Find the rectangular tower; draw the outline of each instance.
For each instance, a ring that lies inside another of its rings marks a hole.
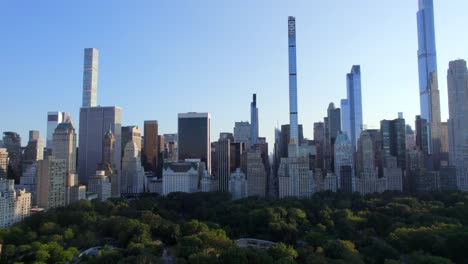
[[[83,83],[83,98],[82,107],[95,107],[97,104],[97,92],[98,70],[98,61],[99,53],[97,49],[93,48],[86,48],[84,51],[84,60]]]
[[[258,133],[259,129],[258,122],[258,109],[256,103],[256,94],[253,94],[253,100],[251,104],[251,142],[253,145],[258,143]]]
[[[345,129],[348,129],[349,137],[355,149],[357,149],[357,145],[359,137],[361,133],[363,124],[362,109],[361,81],[361,73],[359,65],[353,65],[350,73],[347,74],[347,100],[348,106],[342,111],[345,111],[347,117],[349,114],[349,120],[343,122],[349,126]]]
[[[159,146],[158,137],[158,120],[148,120],[144,122],[144,163],[145,171],[150,171],[155,172],[158,162],[158,144]]]
[[[297,94],[297,80],[296,57],[296,28],[295,17],[290,16],[288,19],[288,39],[289,61],[289,95],[290,117],[290,138],[293,139],[296,145],[300,145],[299,137],[298,120]]]
[[[209,113],[196,113],[193,112],[189,113],[182,113],[178,114],[178,120],[179,160],[183,161],[187,159],[200,159],[205,164],[209,174],[211,175],[211,152],[210,129],[211,131],[210,122],[211,118]]]

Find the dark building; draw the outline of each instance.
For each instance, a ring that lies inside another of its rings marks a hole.
[[[418,115],[416,118],[415,126],[416,128],[416,146],[426,154],[428,154],[429,148],[428,130],[427,127],[428,124],[426,120],[422,118]]]
[[[178,115],[178,119],[179,159],[182,161],[186,159],[199,159],[205,163],[209,174],[211,175],[211,159],[210,136],[210,113],[184,113]]]
[[[155,172],[158,162],[158,148],[159,144],[158,137],[158,121],[154,120],[148,120],[144,122],[144,141],[142,153],[142,158],[143,164],[145,171]]]
[[[280,152],[281,158],[284,158],[288,156],[288,146],[290,142],[291,137],[290,134],[289,125],[282,125],[281,127],[280,146]],[[299,140],[298,145],[302,145],[301,144],[304,139],[303,133],[303,129],[302,125],[299,125]]]
[[[229,191],[229,180],[231,169],[231,155],[230,146],[231,140],[227,137],[220,137],[217,143],[216,149],[217,163],[217,177],[219,185],[219,191]]]
[[[15,180],[15,184],[18,184],[22,173],[22,158],[21,139],[20,135],[14,132],[4,132],[3,141],[3,146],[7,149],[8,153],[9,160],[8,169],[8,178]]]
[[[398,168],[405,169],[406,165],[406,131],[405,120],[400,116],[399,118],[392,120],[382,120],[380,130],[382,142],[382,146],[383,156],[392,156],[397,158],[397,164]]]
[[[351,166],[347,165],[343,165],[340,169],[340,180],[341,190],[344,192],[352,193],[353,191],[353,171]]]

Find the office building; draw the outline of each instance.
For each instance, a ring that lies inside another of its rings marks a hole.
[[[406,157],[406,131],[405,120],[400,112],[398,119],[391,120],[381,120],[380,130],[382,142],[383,159],[384,158],[392,156],[397,158],[397,166],[402,169],[405,169]]]
[[[141,151],[142,147],[141,142],[142,144],[141,136],[141,132],[138,126],[122,126],[121,130],[121,139],[122,137],[121,144],[121,148],[122,150],[121,155],[123,158],[124,152],[124,150],[127,144],[132,141],[136,144],[138,152],[138,156],[142,157],[141,156]]]
[[[39,162],[37,161],[31,160],[33,161],[24,161],[22,165],[22,174],[20,178],[20,184],[16,186],[18,187],[16,188],[24,189],[28,192],[31,193],[31,206],[36,206],[37,204],[37,187],[39,175]]]
[[[9,227],[16,223],[21,221],[25,218],[30,215],[31,201],[31,193],[26,192],[26,190],[15,190],[14,180],[4,179],[0,178],[0,228]]]
[[[249,122],[235,122],[234,133],[234,141],[237,142],[241,142],[245,144],[246,148],[250,148],[252,144],[251,137],[251,126]]]
[[[77,137],[74,126],[71,122],[66,122],[58,125],[53,135],[52,150],[52,155],[57,159],[62,159],[66,161],[66,172],[72,174],[76,173],[76,143]]]
[[[325,152],[324,147],[325,149],[325,123],[323,122],[318,122],[314,123],[314,140],[315,142],[317,155],[316,160],[316,168],[323,168],[324,166]]]
[[[247,151],[246,158],[246,172],[248,189],[247,192],[249,196],[254,196],[265,197],[266,193],[267,183],[267,172],[262,158],[261,151],[257,149],[252,149]]]
[[[8,152],[6,148],[0,148],[0,179],[6,179],[7,177],[8,171],[9,157]]]
[[[313,171],[309,167],[309,158],[298,155],[299,151],[297,150],[298,146],[294,143],[292,138],[288,148],[288,158],[282,158],[280,164],[278,172],[279,190],[279,198],[292,197],[311,197],[314,192],[314,178]]]
[[[356,190],[362,194],[372,193],[376,192],[380,193],[386,190],[387,183],[385,178],[378,178],[378,169],[375,165],[375,155],[374,144],[369,131],[365,129],[361,134],[359,141],[358,150],[358,160],[360,164],[358,172],[356,179]]]
[[[164,161],[171,162],[179,161],[178,160],[178,135],[176,134],[164,134]]]
[[[385,159],[385,166],[383,170],[383,173],[384,177],[387,181],[387,186],[386,190],[397,191],[403,191],[403,173],[402,175],[403,170],[397,166],[397,157],[391,156],[386,156]]]
[[[323,168],[327,171],[334,171],[334,146],[335,140],[338,134],[341,130],[341,112],[340,108],[335,108],[334,103],[330,103],[327,112],[327,116],[324,120],[325,130],[324,153],[325,157],[324,156],[324,161],[325,167]]]
[[[69,113],[67,112],[48,112],[47,119],[47,125],[46,144],[46,148],[50,149],[52,146],[53,134],[55,130],[60,123],[67,122],[71,122],[71,117]]]
[[[438,154],[439,146],[434,146],[439,139],[438,131],[437,127],[441,121],[440,112],[440,102],[438,86],[437,65],[434,22],[434,15],[433,0],[419,0],[419,9],[417,13],[418,43],[418,60],[420,101],[421,119],[423,119],[428,123],[422,129],[426,130],[428,141],[422,144],[427,144],[427,154]]]
[[[53,208],[61,206],[65,206],[66,202],[66,191],[67,169],[67,164],[66,160],[62,159],[56,159],[51,156],[46,156],[43,160],[39,161],[39,174],[37,188],[37,205],[42,208],[47,209]]]
[[[468,71],[466,61],[461,60],[450,61],[447,76],[448,89],[449,111],[449,160],[451,165],[456,167],[457,181],[457,186],[462,190],[468,190],[468,102]]]
[[[290,130],[290,125],[283,125],[281,126],[280,143],[280,154],[281,158],[288,157],[288,146],[290,142],[291,137]],[[299,140],[301,143],[304,139],[303,132],[303,127],[302,125],[298,125],[299,136]]]
[[[203,177],[208,175],[204,163],[199,161],[191,160],[182,162],[166,163],[164,165],[162,182],[163,180],[163,188],[162,192],[164,196],[172,192],[182,192],[191,193],[199,191],[198,185]]]
[[[178,115],[178,120],[179,160],[194,159],[199,159],[205,163],[209,175],[211,175],[211,146],[210,135],[211,131],[210,122],[211,118],[209,113],[182,113]]]
[[[144,192],[144,187],[145,175],[144,170],[141,164],[141,159],[139,155],[139,150],[136,142],[132,140],[125,145],[124,154],[122,160],[121,186],[121,194],[129,195],[138,194]]]
[[[94,176],[98,164],[102,162],[104,137],[106,133],[110,130],[115,138],[112,161],[112,165],[116,172],[118,178],[120,174],[121,148],[121,109],[118,107],[102,107],[97,107],[80,108],[80,114],[79,137],[78,168],[79,183],[87,185],[89,177]]]
[[[39,138],[39,131],[29,131],[29,140],[27,145],[24,151],[23,160],[28,161],[34,161],[41,160],[43,159],[44,149],[44,142],[43,140]]]
[[[334,146],[334,153],[335,157],[334,168],[334,172],[337,177],[338,184],[338,188],[342,189],[347,192],[353,192],[355,183],[354,157],[353,155],[354,153],[352,144],[348,137],[346,133],[339,133],[336,138]]]
[[[231,170],[231,160],[230,153],[231,155],[230,146],[231,141],[229,137],[223,137],[221,134],[216,147],[217,161],[217,176],[218,181],[219,185],[218,191],[229,191],[229,182]]]
[[[98,61],[99,53],[97,49],[93,48],[85,48],[84,51],[84,59],[83,82],[83,92],[82,107],[97,107],[97,93],[98,71]]]
[[[416,137],[415,133],[412,128],[409,124],[407,124],[405,129],[406,133],[406,149],[413,149],[415,146],[416,148]]]
[[[290,16],[288,19],[288,38],[289,72],[289,97],[290,119],[290,138],[294,139],[294,144],[300,145],[301,143],[299,136],[298,120],[297,83],[297,77],[296,54],[296,26],[295,17]]]
[[[346,75],[347,85],[347,99],[341,100],[342,122],[342,126],[341,130],[347,133],[352,143],[354,148],[357,149],[357,145],[359,137],[363,128],[362,96],[361,93],[361,70],[359,65],[353,65],[350,72]]]
[[[144,141],[143,154],[142,156],[144,164],[145,171],[155,172],[158,162],[158,151],[159,147],[158,136],[158,120],[148,120],[144,122]]]
[[[14,132],[4,132],[3,141],[4,148],[6,148],[9,156],[9,168],[8,177],[15,180],[15,183],[18,183],[22,172],[21,171],[22,152],[21,149],[21,139],[20,135]]]

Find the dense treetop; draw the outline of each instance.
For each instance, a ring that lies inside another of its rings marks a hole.
[[[294,198],[275,200],[252,198],[233,201],[228,193],[172,193],[165,197],[145,196],[135,200],[111,199],[103,202],[83,200],[72,205],[36,214],[10,228],[0,230],[0,242],[3,246],[0,263],[105,263],[160,263],[169,259],[176,263],[399,263],[468,263],[466,256],[468,237],[468,193],[459,192],[426,194],[415,197],[393,192],[363,196],[357,193],[350,194],[325,192],[317,193],[310,199],[300,199]],[[239,238],[255,238],[277,242],[270,249],[239,248],[234,241]],[[97,255],[79,256],[80,252],[95,246],[103,246]]]

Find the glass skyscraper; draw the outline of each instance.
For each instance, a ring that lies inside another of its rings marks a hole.
[[[298,123],[297,95],[297,80],[296,57],[296,34],[295,17],[290,16],[288,19],[288,38],[289,60],[289,94],[290,116],[290,138],[293,139],[295,144],[298,145],[300,144],[299,138]]]
[[[434,125],[440,123],[440,103],[438,87],[436,49],[435,40],[434,19],[433,0],[419,0],[419,10],[417,14],[418,42],[418,59],[419,81],[420,102],[421,118],[427,120],[428,148],[428,152],[433,153],[432,144],[433,140],[436,135],[433,135],[433,129]]]
[[[350,73],[347,74],[347,99],[341,101],[342,121],[342,130],[347,133],[355,150],[357,146],[358,140],[362,130],[363,125],[362,108],[361,83],[361,73],[359,65],[353,65]]]

